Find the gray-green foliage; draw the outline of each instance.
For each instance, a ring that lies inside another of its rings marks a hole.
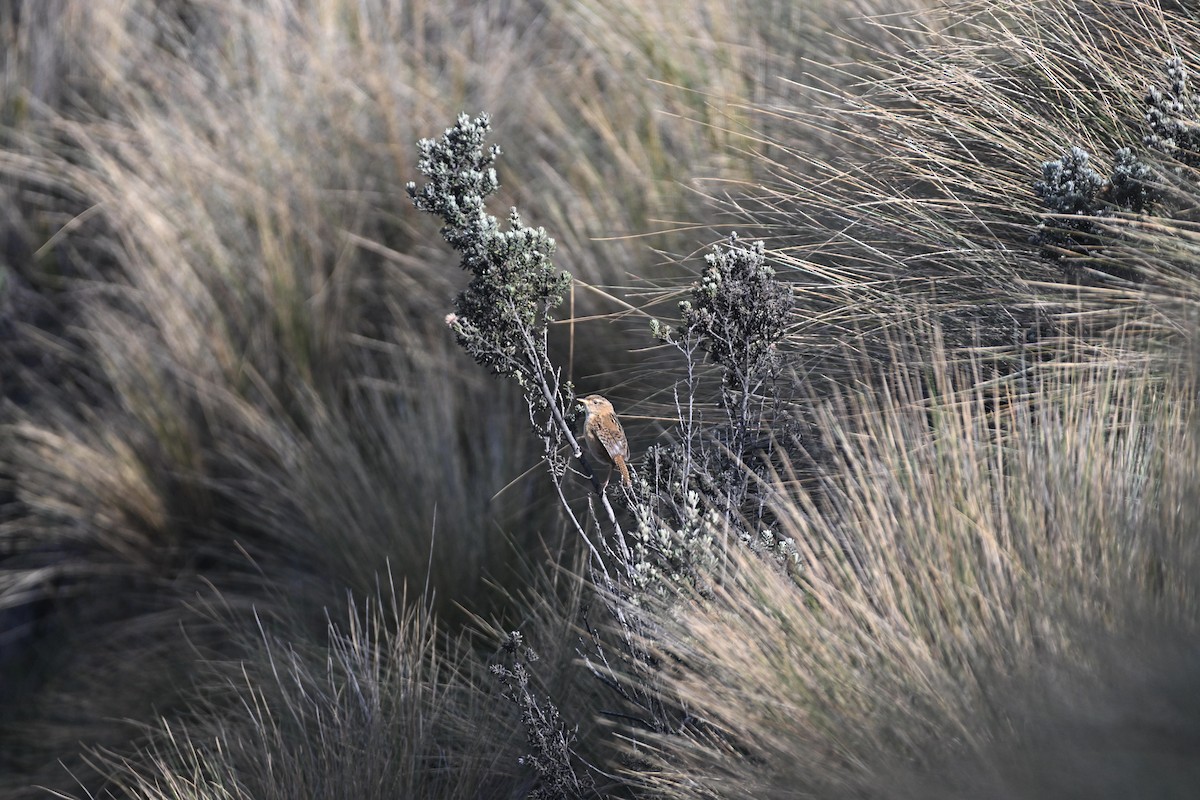
[[[660,480],[659,490],[671,500],[680,529],[687,529],[689,488],[698,489],[705,503],[719,508],[726,523],[742,529],[743,517],[753,528],[761,520],[765,507],[746,468],[759,473],[779,440],[787,415],[780,412],[787,398],[780,396],[779,372],[782,364],[780,352],[794,302],[790,286],[779,280],[769,263],[763,241],[743,244],[734,233],[705,258],[706,267],[687,300],[680,303],[680,323],[672,328],[653,321],[651,335],[674,346],[686,360],[689,375],[686,401],[680,405],[680,444],[668,449],[659,448],[648,454],[646,472]],[[701,348],[718,368],[721,379],[720,406],[725,420],[708,427],[698,424],[694,404],[696,389],[694,356]]]
[[[474,276],[455,301],[455,312],[446,317],[461,346],[482,366],[516,381],[523,390],[535,432],[543,441],[545,459],[566,515],[593,554],[592,577],[615,597],[622,593],[622,579],[631,567],[624,536],[610,503],[590,469],[568,422],[573,415],[573,388],[550,359],[547,349],[548,324],[572,278],[555,270],[551,261],[555,242],[542,230],[525,227],[513,209],[507,231],[485,210],[486,199],[500,187],[494,167],[498,146],[483,147],[490,126],[486,114],[473,119],[464,115],[438,139],[421,139],[419,169],[429,182],[419,190],[413,182],[407,186],[417,208],[443,218],[442,236],[462,257],[462,267]],[[518,708],[530,750],[519,762],[535,774],[536,786],[528,797],[553,800],[579,797],[591,791],[592,783],[587,771],[576,772],[575,729],[567,726],[552,699],[534,692],[530,665],[538,659],[535,652],[524,644],[519,632],[512,632],[500,643],[507,662],[494,664],[491,670],[501,683],[503,696]],[[564,443],[585,468],[599,494],[611,528],[598,549],[568,501],[562,487],[568,475]],[[623,616],[620,621],[622,655],[633,654],[639,634],[634,622]],[[609,560],[623,566],[615,579],[608,567]],[[597,667],[594,671],[615,685],[609,676]]]
[[[1157,186],[1153,170],[1146,162],[1138,158],[1131,148],[1123,147],[1116,150],[1113,168],[1109,178],[1108,189],[1111,202],[1120,210],[1138,213],[1146,212],[1161,199],[1161,192]]]
[[[1042,163],[1042,179],[1034,183],[1034,190],[1048,209],[1057,216],[1042,221],[1030,241],[1042,246],[1042,254],[1049,259],[1076,254],[1102,246],[1104,232],[1098,223],[1099,219],[1120,214],[1145,213],[1161,200],[1162,195],[1151,167],[1126,146],[1115,151],[1111,174],[1107,178],[1092,167],[1089,153],[1081,147],[1071,146],[1061,158]],[[1130,273],[1122,273],[1123,277],[1136,277]]]
[[[1147,92],[1145,120],[1151,131],[1142,139],[1147,146],[1173,157],[1190,166],[1200,165],[1200,130],[1198,108],[1188,83],[1188,73],[1180,57],[1176,56],[1166,60],[1168,83],[1165,91],[1152,86]]]
[[[527,796],[532,800],[571,800],[594,790],[594,782],[582,766],[577,773],[574,746],[577,739],[577,728],[568,728],[555,704],[549,697],[539,697],[533,686],[528,665],[538,661],[539,655],[524,642],[523,634],[513,630],[501,643],[504,660],[491,665],[490,671],[501,683],[503,696],[520,710],[529,750],[520,760],[521,764],[533,770],[539,778],[538,786]]]
[[[1034,190],[1044,201],[1047,207],[1060,214],[1085,215],[1093,214],[1098,208],[1102,192],[1107,182],[1090,164],[1090,155],[1082,148],[1073,145],[1058,159],[1042,163],[1042,179],[1034,184]]]
[[[1059,214],[1087,217],[1106,216],[1115,212],[1140,213],[1148,209],[1161,198],[1155,188],[1153,170],[1128,147],[1118,148],[1114,153],[1113,166],[1109,177],[1105,177],[1091,166],[1089,153],[1077,146],[1072,146],[1061,158],[1042,163],[1042,179],[1034,183],[1034,190],[1049,209]],[[1092,224],[1089,219],[1056,221],[1057,228],[1091,232]]]
[[[750,391],[778,367],[778,345],[782,339],[793,301],[790,289],[776,278],[774,269],[767,264],[764,242],[758,241],[745,245],[740,244],[736,233],[730,235],[727,245],[704,257],[707,266],[699,283],[693,286],[690,299],[681,303],[681,330],[698,336],[709,355],[722,369],[726,388],[744,392]]]
[[[743,532],[740,536],[740,540],[750,551],[760,555],[770,555],[779,566],[786,570],[795,570],[800,567],[801,561],[795,538],[780,534],[775,530],[768,528],[762,528],[756,535],[749,532]]]
[[[1106,177],[1091,166],[1089,153],[1081,147],[1073,146],[1060,158],[1042,163],[1042,179],[1034,183],[1034,190],[1049,210],[1058,216],[1043,221],[1031,239],[1033,243],[1041,245],[1044,257],[1055,258],[1091,249],[1103,244],[1101,227],[1097,225],[1096,219],[1123,213],[1144,213],[1152,211],[1164,198],[1163,188],[1150,165],[1128,146],[1115,150],[1111,173]],[[1177,162],[1176,173],[1181,166],[1194,167],[1200,164],[1200,111],[1189,87],[1187,71],[1181,58],[1175,56],[1166,61],[1167,85],[1163,90],[1153,86],[1146,92],[1144,120],[1150,131],[1141,139],[1145,146]]]
[[[699,493],[688,489],[679,505],[677,522],[670,525],[660,516],[643,516],[632,535],[632,551],[634,559],[631,580],[634,591],[631,599],[635,604],[650,596],[662,599],[693,591],[705,592],[708,584],[718,565],[723,544],[718,537],[722,527],[720,515],[711,509],[704,511]]]
[[[498,374],[514,377],[541,411],[551,399],[537,389],[549,365],[546,353],[546,326],[570,284],[570,274],[556,271],[551,260],[556,245],[543,229],[524,226],[515,209],[511,212],[507,231],[486,210],[485,201],[500,188],[494,164],[501,151],[497,145],[483,146],[491,125],[486,113],[473,119],[464,114],[438,139],[422,139],[418,144],[421,154],[418,169],[429,181],[418,190],[414,182],[407,186],[417,208],[443,218],[442,236],[462,257],[461,266],[474,276],[468,285],[455,299],[455,313],[446,317],[461,346],[479,363]],[[561,396],[562,405],[567,406],[567,394]]]
[[[1079,146],[1072,146],[1058,159],[1047,161],[1042,164],[1042,179],[1034,183],[1034,191],[1041,198],[1046,207],[1059,216],[1042,221],[1031,241],[1043,247],[1043,254],[1049,257],[1056,257],[1066,250],[1075,248],[1083,237],[1094,233],[1095,227],[1091,218],[1102,212],[1102,196],[1107,184],[1106,179],[1091,166],[1089,153]]]

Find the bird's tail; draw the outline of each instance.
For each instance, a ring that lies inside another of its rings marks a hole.
[[[625,458],[621,456],[617,456],[614,460],[615,465],[620,473],[623,484],[628,489],[632,490],[632,482],[629,469],[627,464]]]

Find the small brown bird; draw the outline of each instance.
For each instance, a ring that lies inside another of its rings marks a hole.
[[[633,489],[628,467],[629,447],[624,431],[610,401],[599,395],[589,395],[581,400],[586,413],[584,428],[584,437],[591,453],[601,464],[608,466],[608,473],[602,484],[601,491],[608,485],[614,467],[620,472],[621,478],[626,488]]]

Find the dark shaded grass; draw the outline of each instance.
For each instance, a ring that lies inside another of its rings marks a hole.
[[[449,796],[512,797],[528,782],[515,771],[515,715],[507,706],[490,701],[489,675],[465,641],[447,641],[439,635],[433,618],[406,599],[386,590],[363,609],[351,603],[347,622],[330,621],[324,645],[262,629],[257,640],[245,639],[250,658],[243,663],[209,662],[199,667],[189,714],[164,723],[136,761],[105,752],[92,756],[106,778],[104,792],[131,797],[291,798],[299,796],[369,798]],[[242,638],[239,624],[228,632]]]

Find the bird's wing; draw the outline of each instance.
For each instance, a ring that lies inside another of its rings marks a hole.
[[[614,417],[609,420],[612,424],[598,426],[598,437],[612,460],[616,460],[617,457],[628,458],[628,446],[627,439],[619,422]]]

